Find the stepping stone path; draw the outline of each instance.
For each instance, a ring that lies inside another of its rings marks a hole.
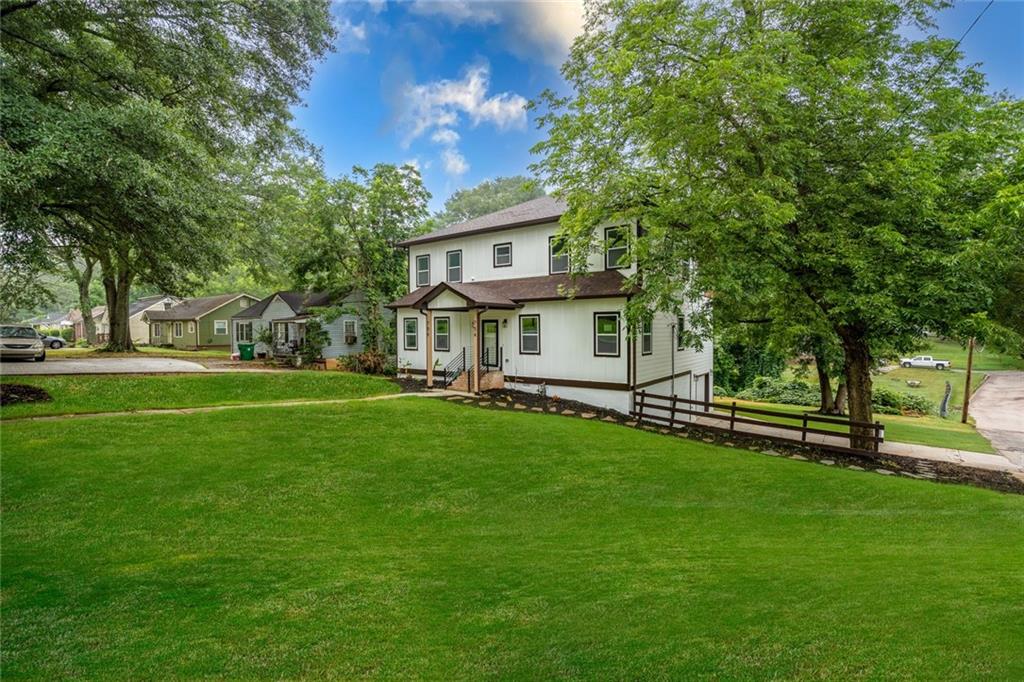
[[[568,409],[565,410],[560,413],[563,415],[573,415],[576,413],[572,410]]]
[[[516,403],[514,406],[515,409],[523,410],[527,409],[527,406],[519,403]]]
[[[538,412],[542,412],[544,411],[543,408],[539,407],[534,407],[529,409],[531,409],[531,411]]]
[[[613,417],[609,415],[602,418],[602,421],[608,422],[612,422],[613,423],[618,421]]]
[[[580,414],[581,417],[585,419],[591,419],[595,417],[596,415],[595,413],[585,412]]]
[[[451,401],[463,400],[461,396],[451,396],[447,398],[446,399],[446,400]]]
[[[884,475],[892,475],[895,473],[891,471],[883,469],[875,469],[875,472]]]
[[[636,421],[630,421],[625,423],[625,425],[628,427],[634,427],[638,424],[637,423]]]
[[[706,443],[714,443],[715,441],[714,439],[709,437],[706,437],[701,440]]]
[[[553,406],[549,407],[549,412],[551,412],[553,413],[558,411],[558,409],[556,406]]]
[[[830,466],[835,464],[836,463],[832,460],[824,459],[826,460],[821,460],[821,463],[826,465],[830,465]]]
[[[865,471],[865,469],[861,467],[854,465],[852,465],[848,467],[848,469],[858,471]]]
[[[803,456],[796,454],[790,456],[790,459],[798,460],[803,461],[807,461],[807,458]]]
[[[767,450],[762,452],[764,454],[772,456],[781,456],[779,452],[772,450]]]

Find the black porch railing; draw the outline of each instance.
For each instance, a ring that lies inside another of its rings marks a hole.
[[[454,357],[442,371],[442,387],[446,388],[466,370],[466,352],[464,347],[459,354]]]

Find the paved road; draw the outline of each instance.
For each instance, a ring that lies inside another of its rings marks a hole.
[[[0,372],[3,376],[16,375],[56,375],[79,374],[125,374],[203,372],[210,371],[201,364],[176,358],[78,358],[74,359],[60,358],[49,359],[44,362],[20,362],[4,361],[0,366]]]
[[[974,418],[978,429],[1004,457],[1020,465],[1024,465],[1024,371],[994,371],[989,373],[989,378],[973,396],[970,405],[970,413]]]

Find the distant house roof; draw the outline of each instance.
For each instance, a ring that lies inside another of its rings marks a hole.
[[[568,274],[560,274],[510,279],[462,283],[451,283],[443,282],[437,285],[421,287],[388,304],[389,308],[417,307],[421,308],[446,290],[452,291],[466,300],[471,307],[516,308],[529,301],[564,300],[570,297],[578,299],[627,296],[639,291],[635,288],[626,288],[626,278],[616,270],[607,270],[574,277]]]
[[[252,295],[238,293],[220,295],[186,299],[165,310],[152,310],[145,313],[148,319],[157,321],[168,320],[190,320],[199,318],[234,300],[243,297],[255,299]]]
[[[51,312],[40,316],[34,317],[25,321],[24,324],[27,324],[35,326],[52,326],[57,325],[69,319],[70,313],[55,312]]]
[[[295,315],[305,315],[310,307],[321,307],[330,305],[332,301],[329,292],[279,291],[272,294],[234,315],[232,319],[260,318],[266,309],[276,297],[280,297],[292,310]]]
[[[129,304],[129,318],[139,313],[158,302],[166,298],[170,298],[175,302],[180,302],[181,299],[163,294],[140,298]]]
[[[481,216],[468,221],[447,226],[424,235],[416,236],[400,242],[399,247],[443,240],[468,235],[502,230],[557,221],[568,209],[567,203],[549,196],[544,196],[498,211]]]

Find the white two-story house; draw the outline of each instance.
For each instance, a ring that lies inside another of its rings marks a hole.
[[[410,293],[389,304],[398,317],[398,371],[425,377],[429,386],[455,385],[475,392],[498,386],[547,394],[628,413],[635,389],[707,401],[712,397],[712,346],[708,339],[700,351],[685,345],[676,332],[687,320],[670,313],[656,313],[636,331],[625,329],[625,306],[635,292],[628,289],[626,278],[637,271],[627,249],[627,235],[636,225],[611,225],[600,228],[598,238],[605,246],[590,255],[586,274],[571,278],[568,256],[560,251],[558,220],[567,208],[562,201],[543,197],[401,242],[408,252]]]

